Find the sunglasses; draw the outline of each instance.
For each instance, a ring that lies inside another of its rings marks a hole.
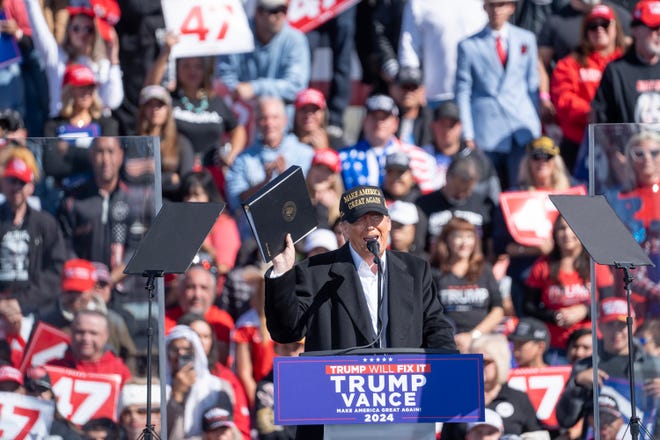
[[[530,156],[531,160],[536,161],[541,161],[546,162],[551,160],[553,156],[547,153],[539,152],[532,152]]]
[[[647,158],[656,159],[660,154],[660,149],[646,151],[642,149],[634,149],[630,151],[632,159],[636,161],[641,161]]]
[[[287,6],[278,6],[280,7],[272,8],[258,7],[257,9],[262,13],[270,15],[282,14],[286,14],[287,10]]]
[[[609,28],[611,21],[607,20],[597,20],[599,21],[594,21],[589,23],[585,28],[589,31],[594,31],[602,27],[605,31]]]
[[[95,31],[93,26],[83,26],[75,24],[77,25],[71,25],[71,30],[75,33],[80,33],[91,34]]]

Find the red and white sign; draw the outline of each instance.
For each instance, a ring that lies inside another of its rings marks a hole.
[[[94,418],[108,417],[116,422],[116,411],[121,383],[121,375],[114,374],[85,373],[73,369],[49,366],[45,366],[51,378],[53,391],[56,397],[58,411],[63,416],[75,424],[79,426]]]
[[[188,1],[174,0],[162,0],[161,4],[167,29],[179,35],[179,42],[172,47],[171,57],[176,58],[180,57],[209,56],[223,54],[249,52],[254,50],[253,35],[248,23],[244,8],[239,0],[192,0]]]
[[[43,365],[52,360],[62,358],[70,342],[70,336],[66,333],[54,327],[42,322],[39,322],[29,342],[22,361],[20,365],[19,370],[24,373],[29,367]]]
[[[586,195],[586,188],[582,186],[577,186],[561,192],[535,191],[512,191],[500,193],[500,202],[507,227],[512,237],[517,243],[527,246],[540,246],[546,241],[552,238],[552,230],[554,222],[559,214],[557,209],[547,196],[551,194],[561,194]]]
[[[327,21],[333,18],[345,10],[361,1],[359,0],[290,0],[287,14],[287,19],[290,25],[304,32],[309,32]]]
[[[572,369],[570,365],[564,365],[541,368],[522,368],[512,369],[509,374],[508,383],[510,387],[524,392],[529,396],[530,400],[536,411],[537,418],[548,428],[558,428],[558,423],[556,418],[555,409],[560,397],[569,378]]]
[[[52,424],[55,406],[52,401],[48,401],[15,393],[4,392],[0,392],[0,439],[12,439],[16,440],[31,439],[40,439],[47,438]]]

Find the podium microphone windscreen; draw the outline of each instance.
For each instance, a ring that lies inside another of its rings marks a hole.
[[[379,259],[380,250],[380,246],[377,240],[375,239],[371,239],[367,241],[367,247],[370,252],[374,255],[376,259]]]

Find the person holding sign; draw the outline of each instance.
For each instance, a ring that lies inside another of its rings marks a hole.
[[[295,251],[289,234],[285,250],[273,258],[273,267],[266,272],[266,315],[268,328],[274,341],[288,343],[305,338],[305,351],[340,349],[359,347],[414,347],[456,350],[451,326],[445,317],[432,279],[429,263],[408,253],[385,250],[392,225],[383,194],[379,187],[359,186],[345,192],[340,199],[340,228],[348,242],[338,250],[314,256],[295,265]],[[378,263],[382,265],[382,291],[377,291]]]

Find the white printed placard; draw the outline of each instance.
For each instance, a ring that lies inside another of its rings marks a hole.
[[[45,366],[51,378],[53,392],[56,397],[58,411],[63,416],[76,425],[80,426],[94,418],[106,417],[116,421],[116,411],[121,383],[121,375],[115,374],[87,373],[68,368]]]
[[[253,34],[249,26],[245,11],[239,0],[193,0],[189,1],[175,0],[161,0],[166,28],[179,36],[179,42],[172,47],[171,57],[176,58],[198,56],[210,56],[224,54],[249,52],[254,50]]]
[[[53,419],[55,406],[54,402],[41,399],[34,397],[8,392],[0,392],[0,439],[11,439],[15,440],[32,439],[40,439],[47,438]]]

